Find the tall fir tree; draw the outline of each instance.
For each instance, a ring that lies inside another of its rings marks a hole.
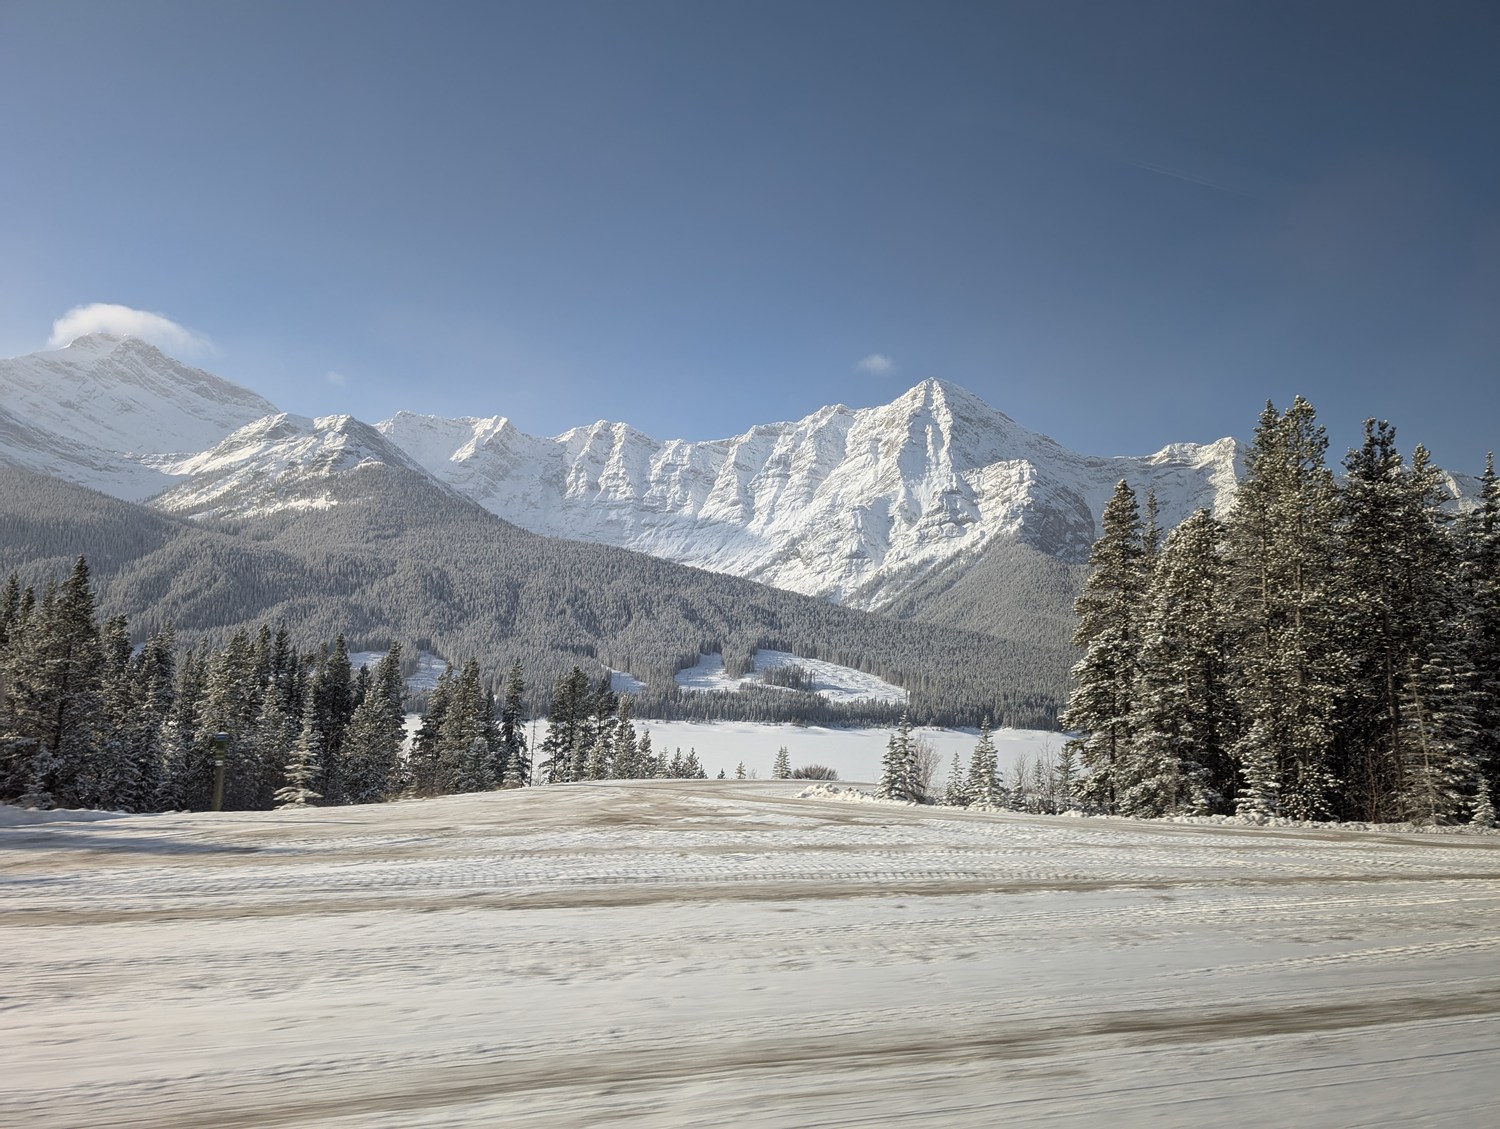
[[[1072,740],[1087,776],[1079,785],[1085,799],[1101,811],[1116,811],[1119,782],[1130,756],[1141,645],[1140,622],[1146,579],[1146,547],[1137,497],[1127,482],[1121,480],[1102,514],[1101,535],[1090,552],[1089,576],[1075,606],[1078,622],[1074,641],[1085,653],[1073,669],[1075,688],[1059,724],[1065,729],[1079,732]]]
[[[285,768],[285,783],[274,795],[277,808],[294,808],[312,805],[322,798],[314,787],[321,774],[319,762],[321,735],[318,704],[314,693],[309,692],[299,735],[292,748],[290,758]]]
[[[1003,800],[1003,790],[998,776],[997,755],[991,732],[990,722],[987,717],[982,723],[978,741],[971,755],[966,788],[966,804],[987,807],[1000,807]]]
[[[531,767],[530,752],[524,728],[524,706],[525,686],[522,664],[517,660],[512,666],[505,681],[499,719],[498,739],[502,765],[501,782],[508,787],[521,787],[531,782]]]
[[[1335,494],[1333,478],[1325,464],[1327,440],[1311,405],[1299,396],[1283,414],[1267,403],[1246,460],[1247,477],[1238,490],[1227,522],[1230,683],[1241,726],[1233,749],[1242,777],[1235,808],[1246,815],[1317,819],[1328,815],[1336,783],[1330,763],[1336,701],[1341,677],[1332,600]]]
[[[377,664],[362,699],[351,717],[344,743],[347,801],[358,805],[385,801],[397,784],[399,764],[405,733],[402,705],[401,648],[399,643],[393,643]]]
[[[1144,601],[1140,671],[1131,726],[1134,733],[1133,753],[1120,777],[1118,798],[1121,814],[1143,816],[1225,810],[1233,785],[1233,767],[1227,752],[1232,730],[1226,711],[1226,641],[1223,614],[1224,563],[1221,555],[1222,527],[1207,511],[1198,511],[1170,535],[1160,553]]]
[[[1462,596],[1461,637],[1463,661],[1469,672],[1475,769],[1488,797],[1500,796],[1500,485],[1492,454],[1487,457],[1477,505],[1460,519],[1457,532],[1461,558],[1459,572]]]

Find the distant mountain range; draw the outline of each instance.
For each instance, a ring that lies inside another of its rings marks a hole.
[[[1168,527],[1201,506],[1221,507],[1232,493],[1241,466],[1237,441],[1172,445],[1150,456],[1103,458],[1079,455],[1021,426],[956,385],[929,379],[883,407],[856,410],[835,404],[796,422],[763,424],[729,439],[701,442],[655,440],[622,423],[599,422],[549,438],[527,435],[501,416],[449,418],[403,413],[371,427],[344,415],[309,419],[281,413],[254,393],[174,360],[140,340],[102,336],[83,337],[64,349],[0,362],[0,460],[180,515],[248,516],[330,504],[329,481],[341,471],[372,462],[418,470],[509,522],[543,535],[609,544],[865,609],[903,609],[917,590],[947,589],[999,547],[1024,547],[1067,566],[1085,560],[1104,502],[1121,477],[1156,492]]]

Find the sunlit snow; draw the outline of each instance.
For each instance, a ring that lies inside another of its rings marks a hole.
[[[802,658],[787,652],[763,649],[756,652],[751,673],[739,678],[731,678],[725,674],[722,656],[718,654],[702,654],[695,666],[679,671],[676,676],[676,683],[686,691],[734,691],[749,685],[764,685],[771,689],[782,689],[762,680],[762,673],[769,669],[796,666],[801,668],[812,681],[812,691],[832,701],[845,702],[868,701],[900,704],[907,699],[904,690],[873,675],[851,668],[819,660]]]
[[[40,1129],[85,1126],[283,1125],[309,1129],[733,1125],[1114,1126],[1477,1126],[1491,1123],[1500,1059],[1500,842],[1493,838],[1231,828],[1018,816],[796,799],[801,782],[657,782],[563,786],[336,809],[140,816],[0,826],[0,961],[6,983],[0,1057],[0,1124]]]

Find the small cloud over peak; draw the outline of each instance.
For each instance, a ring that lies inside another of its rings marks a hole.
[[[875,375],[887,375],[894,372],[896,368],[895,362],[888,356],[877,353],[872,353],[859,360],[854,366],[855,370]]]
[[[330,371],[326,373],[325,379],[328,383],[337,386],[342,387],[346,385],[348,379],[346,375],[340,372],[334,371]]]
[[[204,335],[191,330],[162,315],[117,304],[92,303],[74,307],[54,322],[48,344],[53,348],[61,348],[86,335],[97,334],[139,338],[170,352],[178,354],[200,354],[213,352],[212,342]]]

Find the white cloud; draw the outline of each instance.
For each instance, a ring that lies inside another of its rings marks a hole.
[[[347,385],[347,378],[345,374],[335,371],[328,371],[325,377],[328,383],[341,387]]]
[[[72,308],[53,323],[49,346],[60,349],[83,335],[99,333],[140,338],[173,353],[211,353],[214,347],[208,338],[161,315],[116,304],[93,303]]]
[[[896,366],[892,358],[882,354],[874,353],[863,358],[854,365],[856,370],[876,375],[887,375],[895,371]]]

